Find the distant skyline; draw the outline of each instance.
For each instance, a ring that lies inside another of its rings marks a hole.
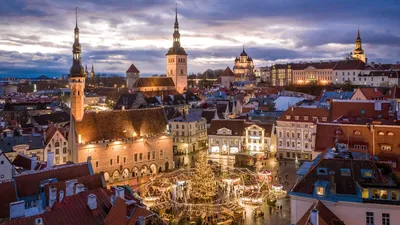
[[[96,0],[79,1],[71,0],[2,0],[0,8],[0,77],[16,76],[23,77],[27,76],[34,77],[43,74],[50,77],[68,74],[72,59],[73,30],[75,25],[75,7],[79,6],[80,41],[82,45],[83,66],[94,64],[96,72],[124,75],[132,61],[143,75],[160,74],[165,73],[165,55],[172,42],[175,3],[177,3],[182,45],[188,54],[188,73],[202,72],[208,69],[222,69],[228,66],[232,68],[235,57],[239,55],[244,44],[247,54],[253,58],[256,66],[264,66],[278,63],[343,59],[347,54],[354,50],[357,31],[359,26],[364,49],[370,62],[394,63],[400,60],[400,5],[397,0],[380,1],[376,0],[339,0],[333,1],[311,0],[244,0],[240,1],[220,0],[193,0],[189,1],[145,0],[122,1]]]

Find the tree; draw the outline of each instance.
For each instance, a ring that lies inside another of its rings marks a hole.
[[[209,200],[213,198],[216,194],[216,184],[214,178],[214,174],[210,166],[207,161],[206,155],[202,152],[201,152],[198,159],[195,164],[195,171],[190,183],[191,195],[191,197],[196,199],[203,200]]]

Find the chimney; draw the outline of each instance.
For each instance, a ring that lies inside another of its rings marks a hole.
[[[74,180],[68,180],[64,183],[66,183],[66,196],[69,196],[74,195],[74,185],[78,182],[75,178]]]
[[[36,156],[32,156],[34,157],[31,157],[31,170],[34,170],[37,164],[37,160]]]
[[[84,191],[85,187],[83,184],[79,183],[75,186],[75,194],[78,194]]]
[[[319,211],[316,209],[312,209],[310,212],[310,221],[312,225],[319,225]]]
[[[145,217],[141,216],[139,216],[138,221],[138,225],[145,225]]]
[[[21,217],[25,217],[25,201],[23,200],[19,201],[18,201],[10,203],[10,219],[18,218]]]
[[[116,187],[115,190],[115,195],[116,197],[120,197],[120,198],[124,199],[125,194],[124,192],[124,188],[122,187]]]
[[[330,180],[330,194],[336,194],[336,189],[335,176],[334,178],[335,172],[331,171],[329,172]]]
[[[63,202],[62,201],[64,197],[64,192],[62,189],[59,193],[59,202]]]
[[[54,152],[48,151],[47,154],[47,168],[52,168],[54,165]]]
[[[87,203],[90,209],[91,210],[95,210],[97,207],[97,199],[95,194],[89,194],[88,197]]]
[[[44,225],[43,219],[41,218],[36,218],[35,221],[35,225]]]
[[[52,185],[52,186],[49,187],[49,206],[51,207],[53,206],[56,201],[57,203],[57,189],[56,187]]]

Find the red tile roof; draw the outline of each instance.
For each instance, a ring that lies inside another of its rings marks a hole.
[[[51,124],[48,128],[47,130],[46,128],[45,135],[46,135],[45,146],[47,146],[47,145],[50,141],[54,134],[56,133],[57,129],[55,126],[56,125]]]
[[[34,224],[35,218],[42,218],[45,225],[89,225],[87,224],[96,225],[100,225],[104,224],[106,217],[112,206],[110,202],[110,198],[111,192],[104,189],[100,188],[94,190],[82,192],[78,194],[66,197],[64,197],[63,201],[55,203],[53,207],[50,211],[46,211],[42,214],[34,216],[22,218],[14,219],[3,223],[2,225],[29,225]],[[87,204],[87,199],[89,194],[93,194],[96,195],[97,203],[97,208],[91,211]]]
[[[307,122],[314,122],[314,119],[316,116],[321,123],[322,119],[322,118],[326,117],[328,121],[329,112],[328,109],[324,108],[310,108],[294,107],[290,107],[289,109],[282,114],[278,120],[281,121],[286,121]],[[296,120],[296,116],[298,116],[298,120]]]
[[[360,88],[356,91],[354,92],[353,97],[357,92],[357,91],[361,91],[361,92],[365,97],[368,100],[372,100],[383,99],[384,96],[381,91],[377,88],[367,87],[362,87],[364,88]]]
[[[235,76],[235,75],[229,67],[227,67],[223,72],[221,75],[222,76]]]
[[[359,117],[372,118],[376,118],[389,119],[389,110],[391,106],[390,102],[386,101],[381,101],[381,110],[378,110],[374,107],[380,102],[368,101],[362,101],[340,100],[333,100],[330,105],[330,117],[331,121],[336,120],[341,117]]]
[[[209,131],[209,135],[217,135],[218,130],[222,128],[226,128],[232,131],[232,136],[244,136],[245,120],[238,120],[234,119],[232,120],[212,120],[211,123]]]
[[[365,63],[363,61],[359,60],[342,60],[344,61],[339,61],[333,69],[336,70],[363,70],[365,67]]]
[[[157,87],[175,87],[174,81],[173,81],[172,77],[141,77],[134,83],[133,88],[152,87],[156,88]]]
[[[127,71],[125,72],[128,73],[140,73],[140,71],[136,68],[134,64],[131,64],[131,65]]]
[[[308,210],[303,216],[296,224],[297,225],[310,225],[310,214],[311,210],[315,209],[318,210],[318,219],[319,217],[318,224],[321,225],[345,225],[345,223],[339,219],[336,215],[325,206],[321,201],[317,200]]]
[[[59,181],[64,181],[90,175],[89,166],[88,168],[88,163],[85,163],[65,165],[43,170],[35,172],[18,175],[16,175],[14,179],[15,179],[17,191],[19,197],[24,197],[33,196],[39,194],[41,182],[55,177]]]
[[[393,85],[391,89],[386,93],[385,97],[389,99],[400,99],[400,87],[396,84],[394,85]]]
[[[9,205],[12,201],[13,202],[17,201],[17,197],[14,182],[14,180],[10,180],[6,181],[0,182],[0,218],[4,218],[9,217],[10,207],[9,209]]]
[[[20,154],[18,154],[13,161],[13,163],[12,163],[14,166],[23,168],[25,170],[31,170],[32,162],[31,158],[30,158],[27,156]]]

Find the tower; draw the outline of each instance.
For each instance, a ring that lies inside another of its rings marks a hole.
[[[187,54],[182,46],[181,48],[180,39],[179,26],[177,12],[177,6],[176,11],[174,27],[173,40],[173,46],[169,50],[166,55],[166,75],[172,78],[174,82],[176,89],[179,93],[183,93],[187,85]]]
[[[140,71],[136,68],[134,64],[132,63],[128,70],[126,72],[126,78],[127,86],[128,90],[132,89],[137,80],[139,79],[140,75]]]
[[[358,30],[356,42],[356,47],[354,51],[353,52],[352,56],[355,60],[356,59],[363,61],[365,63],[366,63],[366,59],[367,60],[363,49],[362,48],[362,44],[360,36],[360,31]]]
[[[79,42],[79,31],[77,19],[77,10],[76,12],[76,26],[74,30],[74,41],[72,53],[73,53],[73,63],[70,69],[69,80],[69,84],[71,91],[71,114],[75,119],[77,121],[81,121],[83,117],[84,111],[84,91],[86,74],[82,65],[81,58],[81,45]]]
[[[90,77],[93,81],[95,77],[94,67],[92,63],[92,66],[90,74]]]

